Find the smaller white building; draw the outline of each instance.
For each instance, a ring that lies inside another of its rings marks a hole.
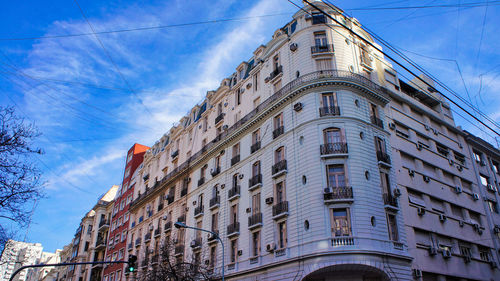
[[[39,243],[29,243],[10,240],[6,243],[4,250],[0,259],[0,281],[8,281],[13,273],[19,268],[23,266],[28,265],[35,264],[37,260],[41,258],[43,249],[42,245]],[[27,280],[28,272],[27,270],[23,270],[12,280],[19,281],[23,281]]]

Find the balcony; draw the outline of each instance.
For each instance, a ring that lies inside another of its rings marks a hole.
[[[354,237],[348,236],[344,236],[346,237],[336,237],[332,238],[331,243],[332,247],[349,246],[354,245],[355,243]]]
[[[261,141],[259,141],[255,142],[254,144],[252,144],[250,148],[251,152],[252,153],[253,153],[261,148]]]
[[[102,229],[109,228],[109,220],[107,219],[103,219],[105,220],[101,220],[99,224],[99,232]]]
[[[141,238],[137,238],[135,241],[135,246],[138,247],[141,243]]]
[[[334,187],[330,188],[325,188],[323,196],[326,204],[332,203],[343,202],[352,202],[353,200],[353,196],[352,187]]]
[[[311,46],[311,54],[316,54],[329,53],[333,53],[334,49],[334,48],[333,44],[324,44],[326,45],[321,45]]]
[[[256,213],[248,217],[248,228],[251,229],[253,229],[262,226],[262,213]]]
[[[202,244],[202,238],[200,237],[198,237],[194,239],[191,242],[190,247],[194,249],[200,248]]]
[[[194,210],[194,217],[196,218],[202,216],[204,213],[204,206],[202,205],[197,207]]]
[[[216,125],[224,119],[224,117],[225,113],[221,113],[215,118],[215,122],[214,124]]]
[[[275,139],[281,135],[284,134],[284,126],[281,126],[277,128],[273,131],[273,139]]]
[[[154,236],[155,238],[159,236],[160,236],[161,232],[159,227],[155,229],[154,232]]]
[[[227,226],[227,236],[230,237],[237,235],[239,235],[239,229],[240,231],[239,225],[240,227],[239,222],[236,222]]]
[[[210,199],[209,203],[209,207],[211,210],[219,207],[220,203],[220,195],[219,197],[218,195]]]
[[[179,155],[179,149],[178,149],[174,151],[173,151],[171,155],[171,158],[174,159]]]
[[[281,64],[280,66],[279,66],[269,74],[271,75],[265,80],[269,80],[267,82],[271,81],[278,77],[279,76],[283,73],[283,68]]]
[[[177,220],[177,222],[181,222],[185,223],[186,219],[186,217],[184,213],[183,215],[179,216]]]
[[[384,128],[383,121],[377,117],[373,115],[371,117],[371,123],[383,129]]]
[[[186,195],[187,195],[188,191],[188,187],[186,186],[181,189],[181,193],[180,196],[182,197]]]
[[[169,221],[165,223],[164,228],[164,232],[167,232],[171,230],[172,226],[172,222],[170,221]]]
[[[183,255],[184,253],[184,245],[176,245],[174,251],[174,252],[176,256]]]
[[[205,182],[205,177],[203,177],[199,179],[198,182],[198,186],[200,186],[204,184]]]
[[[385,207],[386,208],[396,210],[398,209],[398,205],[397,198],[393,196],[394,195],[388,193],[384,193],[383,195],[383,199]]]
[[[240,186],[238,185],[234,185],[228,192],[228,200],[231,200],[229,201],[236,199],[240,197]]]
[[[96,243],[95,250],[102,249],[100,248],[105,248],[106,246],[106,239],[102,238],[103,237],[98,237]]]
[[[328,143],[320,145],[320,152],[322,157],[328,156],[331,155],[344,155],[348,153],[348,147],[347,143],[343,142],[339,142],[335,143]]]
[[[213,177],[214,177],[218,175],[221,171],[221,167],[219,166],[216,167],[216,168],[211,171],[212,178]]]
[[[232,166],[239,162],[240,160],[240,155],[238,155],[234,156],[231,160],[231,166]]]
[[[158,212],[162,210],[164,208],[164,204],[162,203],[161,202],[158,206],[157,210]]]
[[[329,116],[340,116],[340,107],[336,106],[329,106],[325,107],[320,107],[319,110],[320,117]]]
[[[283,217],[288,215],[288,201],[283,201],[274,205],[272,209],[273,217],[275,220]]]
[[[145,233],[144,240],[146,243],[150,241],[151,239],[151,233],[147,233],[146,235]]]
[[[272,176],[275,177],[279,176],[285,173],[286,173],[287,167],[287,161],[285,160],[281,160],[272,166]]]
[[[251,191],[261,186],[262,186],[262,174],[258,174],[249,179],[249,191]]]
[[[381,151],[377,151],[377,159],[379,162],[379,164],[384,164],[384,163],[389,166],[390,166],[391,162],[390,156],[386,153]],[[383,163],[380,163],[381,162]]]

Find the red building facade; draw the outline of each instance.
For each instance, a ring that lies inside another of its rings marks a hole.
[[[127,154],[122,185],[115,199],[113,208],[107,247],[106,250],[106,260],[122,260],[125,258],[127,249],[127,234],[129,222],[129,206],[133,198],[134,188],[133,184],[130,184],[130,180],[135,171],[143,161],[145,152],[149,149],[149,147],[135,143],[129,150]],[[113,264],[108,266],[104,269],[103,278],[104,281],[115,281],[122,280],[123,272],[124,274],[125,265],[121,264]]]

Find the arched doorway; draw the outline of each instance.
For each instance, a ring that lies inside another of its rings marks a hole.
[[[327,266],[311,272],[302,279],[302,281],[390,281],[389,276],[385,272],[378,268],[371,266],[359,264],[341,264],[335,265]]]

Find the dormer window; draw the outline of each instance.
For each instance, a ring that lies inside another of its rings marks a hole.
[[[312,24],[325,24],[326,22],[326,18],[324,14],[317,12],[313,12],[312,15]]]

